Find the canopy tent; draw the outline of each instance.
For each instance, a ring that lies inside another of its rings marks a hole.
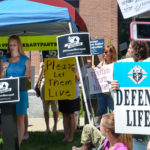
[[[25,35],[35,35],[56,34],[60,34],[69,33],[69,31],[68,22],[72,22],[73,25],[75,30],[75,25],[71,17],[70,16],[67,8],[58,7],[29,1],[25,0],[5,0],[0,2],[0,36],[7,36],[12,34]]]
[[[39,2],[45,4],[54,6],[68,8],[70,16],[71,16],[75,23],[79,26],[82,31],[85,31],[85,24],[83,20],[78,13],[74,7],[68,3],[63,0],[29,0],[32,1]]]

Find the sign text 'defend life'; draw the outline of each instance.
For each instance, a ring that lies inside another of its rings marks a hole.
[[[127,117],[126,124],[126,126],[133,127],[150,127],[150,108],[149,110],[150,104],[150,88],[134,88],[136,89],[130,88],[122,88],[116,91],[116,106],[123,106],[127,107],[126,112],[125,112]],[[139,107],[139,109],[138,110],[135,108]]]
[[[150,75],[149,77],[150,71],[149,67],[150,63],[148,62],[143,62],[137,63],[133,62],[128,63],[124,63],[120,62],[122,63],[115,63],[114,68],[114,79],[119,81],[120,87],[114,94],[115,110],[115,131],[118,133],[140,134],[150,134],[149,130],[148,129],[150,126]]]

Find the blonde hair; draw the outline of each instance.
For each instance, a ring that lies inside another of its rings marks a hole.
[[[10,50],[9,45],[10,41],[14,41],[13,40],[17,42],[18,50],[19,54],[22,56],[26,55],[25,54],[23,50],[23,47],[20,39],[19,36],[15,35],[13,35],[9,37],[8,42],[8,53],[10,53]]]
[[[114,137],[118,138],[120,142],[124,143],[124,144],[128,149],[129,150],[133,150],[133,140],[131,135],[127,134],[119,134],[115,133],[115,125],[114,114],[112,113],[110,114],[104,114],[102,117],[103,121],[102,125],[104,128],[105,129],[108,131],[110,131]]]
[[[103,49],[103,53],[105,50],[109,50],[109,51],[112,55],[112,59],[111,57],[112,61],[113,62],[117,61],[117,53],[115,47],[111,44],[109,45],[108,45]]]

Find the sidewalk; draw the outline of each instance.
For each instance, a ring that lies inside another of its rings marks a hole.
[[[28,131],[29,131],[36,132],[34,131],[39,131],[44,132],[46,128],[44,118],[29,118],[28,122],[29,120]],[[62,118],[60,119],[58,119],[57,130],[58,131],[63,131],[63,122]],[[51,131],[53,127],[53,121],[54,123],[53,118],[50,118],[50,123],[49,123],[50,125]],[[84,118],[80,118],[80,126],[83,126],[84,124]]]
[[[43,114],[43,108],[41,99],[35,95],[35,91],[34,90],[30,90],[28,91],[29,93],[29,101],[28,116],[28,120],[29,124],[28,131],[45,131],[46,127],[45,124],[45,122]],[[62,118],[58,118],[57,128],[58,132],[59,130],[62,131],[63,129],[63,123]],[[52,131],[54,120],[53,122],[53,118],[51,116],[49,123],[51,129]],[[84,119],[82,118],[80,118],[80,126],[83,126],[84,124]]]

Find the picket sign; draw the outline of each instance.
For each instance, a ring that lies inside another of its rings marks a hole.
[[[101,93],[109,92],[110,87],[110,83],[113,79],[113,63],[111,64],[102,66],[101,68],[96,67],[87,69],[88,77],[89,80],[90,94],[94,94]]]
[[[150,62],[128,62],[122,63],[124,62],[114,63],[114,79],[119,81],[120,88],[115,92],[114,96],[115,110],[115,132],[117,133],[138,134],[144,134],[148,135],[150,134],[150,130],[147,129],[150,127],[150,108],[149,110],[150,104]]]
[[[118,3],[120,7],[122,14],[124,18],[125,19],[141,14],[150,10],[150,0],[118,0]]]

